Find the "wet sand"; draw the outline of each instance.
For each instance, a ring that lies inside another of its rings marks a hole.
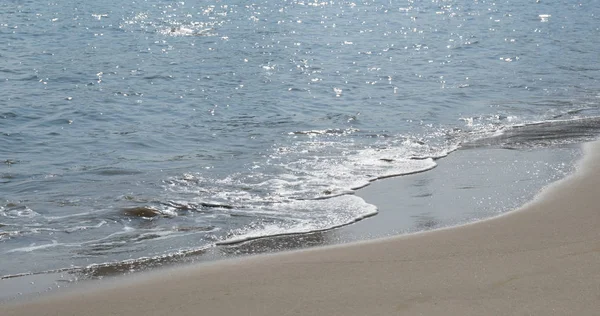
[[[0,305],[0,315],[319,315],[597,315],[600,299],[600,232],[597,225],[600,221],[600,142],[586,145],[585,155],[575,174],[546,188],[536,199],[516,211],[491,219],[457,227],[404,236],[299,251],[257,256],[157,271],[101,284],[96,283],[89,289],[80,288],[27,302]],[[398,197],[390,194],[387,203],[399,204]]]

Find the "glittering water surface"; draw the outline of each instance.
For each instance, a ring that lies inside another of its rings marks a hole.
[[[321,230],[344,225],[376,213],[376,207],[353,195],[353,190],[379,178],[430,170],[438,159],[463,146],[541,147],[591,139],[599,133],[599,93],[600,6],[593,1],[333,1],[108,1],[71,1],[49,2],[8,0],[0,2],[0,162],[0,275],[41,271],[170,254],[265,236]]]

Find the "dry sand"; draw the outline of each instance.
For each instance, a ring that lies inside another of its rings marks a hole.
[[[454,228],[380,240],[294,252],[266,255],[161,271],[147,275],[122,279],[115,284],[97,286],[93,289],[47,297],[26,303],[0,305],[0,315],[287,315],[600,315],[600,173],[600,142],[586,145],[586,154],[576,174],[549,187],[536,199],[519,210],[496,218]]]

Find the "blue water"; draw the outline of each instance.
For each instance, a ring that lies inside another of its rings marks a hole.
[[[553,146],[595,138],[600,128],[600,58],[600,6],[594,1],[355,1],[249,1],[217,0],[178,2],[159,0],[135,1],[71,1],[49,2],[3,0],[0,4],[0,173],[0,275],[34,272],[179,253],[264,236],[321,230],[348,224],[377,213],[377,208],[351,193],[377,178],[430,170],[439,159],[466,145],[520,148]]]

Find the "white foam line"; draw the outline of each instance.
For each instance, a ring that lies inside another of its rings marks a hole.
[[[242,243],[253,240],[276,237],[289,236],[314,233],[318,232],[322,232],[331,230],[350,225],[357,222],[369,217],[376,215],[378,211],[376,207],[375,210],[355,218],[351,220],[344,223],[332,226],[326,228],[309,230],[303,231],[293,231],[281,233],[269,234],[264,235],[244,236],[237,238],[232,238],[221,241],[215,243],[216,246],[224,246],[237,244]]]
[[[38,250],[43,249],[61,246],[64,247],[77,247],[81,245],[82,244],[71,244],[59,243],[55,240],[52,240],[52,243],[48,244],[33,246],[24,247],[12,249],[7,251],[6,253],[21,252],[30,252]]]
[[[67,218],[83,216],[88,215],[94,215],[98,213],[96,212],[87,212],[83,213],[80,213],[72,214],[61,216],[44,216],[45,219],[50,220],[58,220]]]
[[[533,126],[542,124],[555,123],[564,123],[581,121],[596,120],[600,120],[600,117],[596,116],[592,116],[588,117],[571,118],[565,119],[551,119],[547,120],[535,121],[523,123],[511,125],[507,125],[506,127],[512,128],[516,128],[529,126]]]
[[[102,220],[102,221],[95,225],[83,226],[78,226],[70,228],[65,229],[65,232],[68,233],[72,233],[77,231],[90,229],[93,228],[99,228],[108,222],[104,221],[106,220]]]
[[[426,167],[425,167],[421,169],[408,172],[398,173],[394,173],[383,175],[371,179],[368,181],[373,182],[379,180],[388,178],[395,177],[410,175],[425,172],[433,169],[437,167],[437,163],[433,162],[433,159],[432,159],[433,165]],[[427,159],[431,159],[432,158],[427,158]]]
[[[311,198],[302,198],[296,199],[301,201],[304,200],[324,200],[342,196],[349,195],[353,195],[356,193],[352,191],[346,191],[338,193],[329,195],[319,196]]]

